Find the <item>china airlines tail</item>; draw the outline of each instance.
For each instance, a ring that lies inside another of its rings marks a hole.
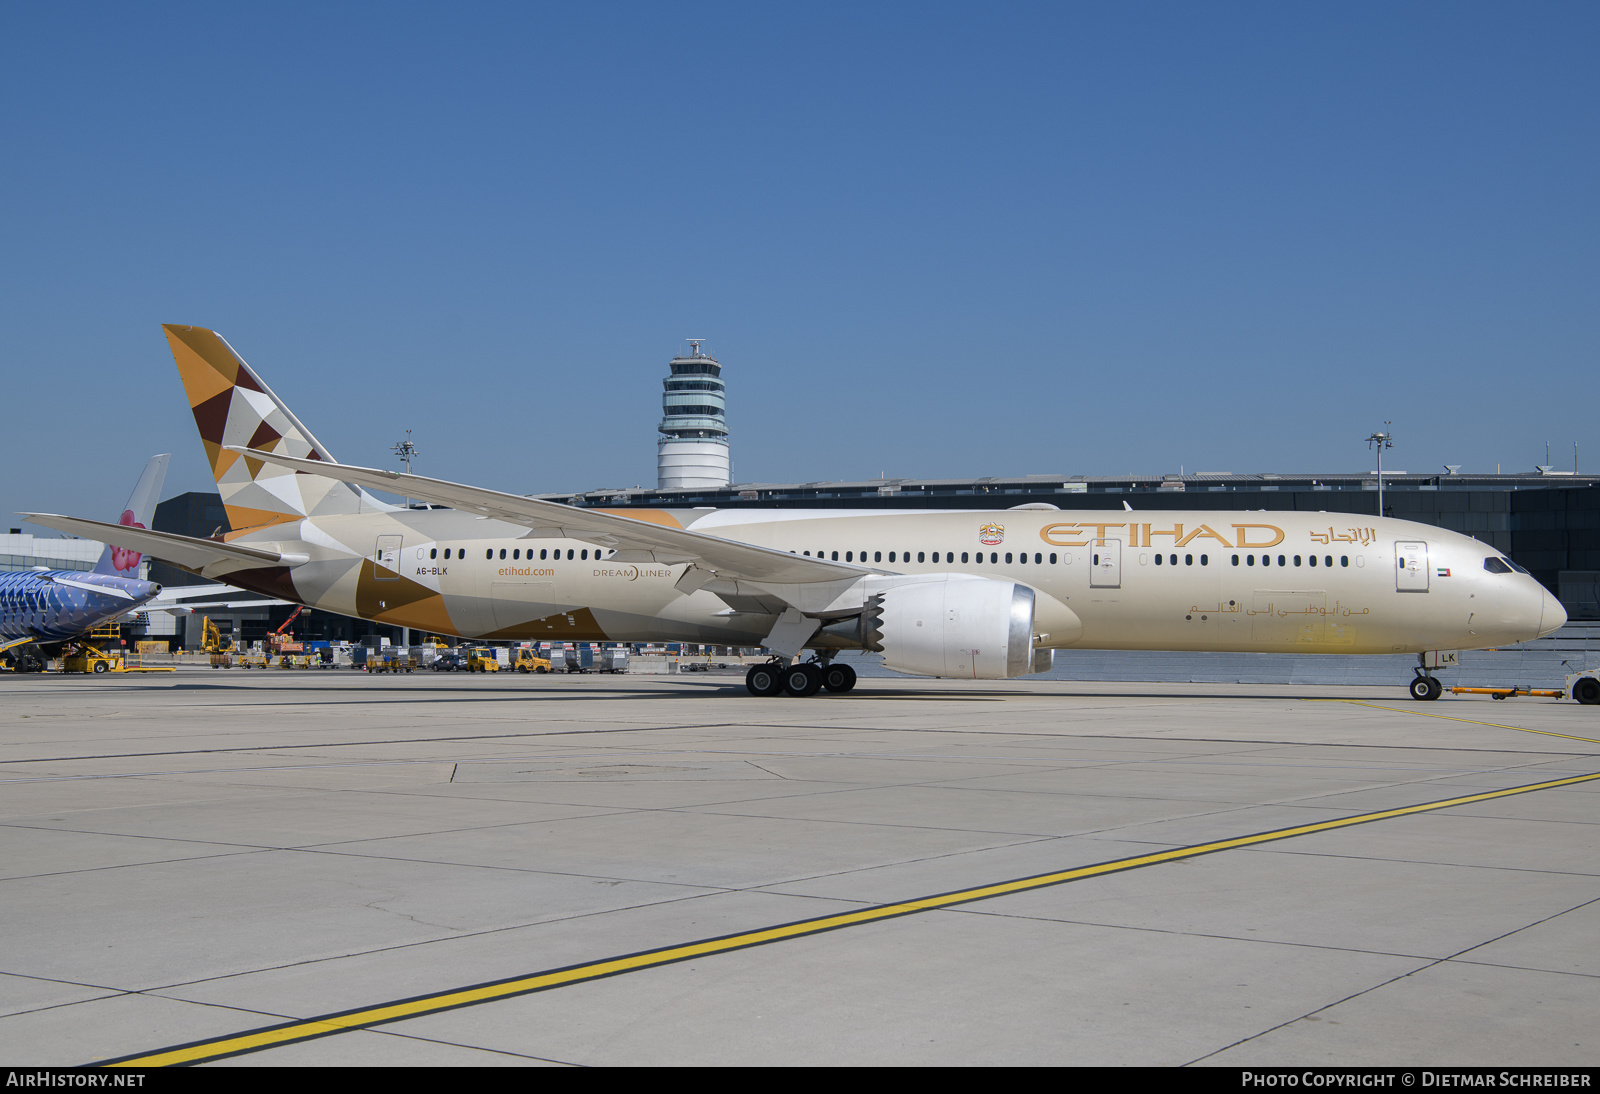
[[[151,527],[154,511],[170,459],[170,453],[152,456],[146,465],[118,521],[123,526],[142,529]],[[114,576],[139,578],[138,567],[143,556],[139,551],[129,550],[108,544],[92,572]]]

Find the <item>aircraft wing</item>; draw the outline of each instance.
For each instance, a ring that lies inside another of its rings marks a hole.
[[[193,605],[186,605],[175,602],[159,601],[150,601],[134,610],[137,612],[165,612],[175,615],[190,614],[218,609],[247,607],[252,608],[279,606],[298,603],[282,599],[257,597],[253,599],[218,602],[206,602]]]
[[[21,513],[30,522],[71,534],[139,551],[192,570],[225,563],[232,569],[290,566],[307,561],[307,556],[285,553],[274,550],[192,537],[61,515]]]
[[[168,586],[154,599],[145,603],[139,611],[163,611],[175,614],[189,614],[196,610],[242,607],[263,607],[289,604],[295,602],[280,599],[263,597],[227,584],[214,583],[206,585],[186,586]],[[220,601],[210,601],[190,606],[181,602],[201,597],[242,594],[249,598]]]
[[[235,446],[228,447],[247,456],[301,472],[389,492],[526,527],[536,536],[579,539],[617,549],[611,561],[667,564],[691,562],[711,576],[780,585],[852,581],[878,569],[784,552],[635,518],[397,472],[328,463]]]

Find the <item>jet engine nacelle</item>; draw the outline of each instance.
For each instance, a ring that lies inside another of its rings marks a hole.
[[[910,582],[900,580],[874,591],[869,610],[862,618],[862,628],[883,652],[887,668],[919,675],[974,679],[1005,679],[1033,673],[1035,591],[1022,584],[971,575],[948,574]]]

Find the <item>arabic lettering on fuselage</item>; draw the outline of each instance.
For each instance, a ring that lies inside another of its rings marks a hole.
[[[1365,546],[1376,541],[1377,536],[1375,528],[1369,527],[1348,527],[1345,533],[1338,533],[1330,526],[1326,533],[1318,532],[1310,532],[1310,538],[1314,541],[1324,544],[1332,542],[1360,543]]]

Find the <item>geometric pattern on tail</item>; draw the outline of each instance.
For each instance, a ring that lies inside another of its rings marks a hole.
[[[333,462],[328,452],[219,334],[204,328],[163,325],[233,533],[316,516],[392,509],[338,480],[276,468],[227,449],[228,445],[245,446],[323,462]]]

